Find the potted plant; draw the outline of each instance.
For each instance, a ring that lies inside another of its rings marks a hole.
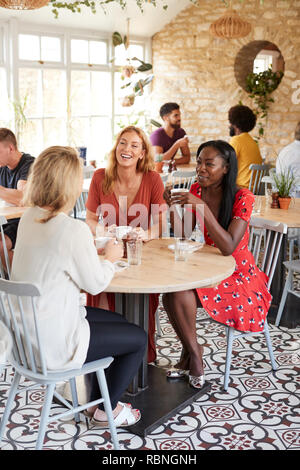
[[[162,172],[163,165],[164,163],[163,159],[162,154],[156,154],[154,159],[155,161],[155,170],[160,173]]]
[[[272,175],[278,194],[279,205],[281,209],[288,209],[291,201],[291,195],[294,189],[295,183],[296,183],[296,179],[292,172],[289,168],[287,171],[283,171],[277,174],[275,173]]]

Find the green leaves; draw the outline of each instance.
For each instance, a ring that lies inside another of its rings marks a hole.
[[[141,72],[145,72],[151,70],[152,68],[152,64],[148,63],[145,63],[145,62],[141,60],[136,57],[135,57],[130,60],[135,60],[141,63],[141,65],[136,69]]]
[[[264,97],[270,94],[277,88],[281,81],[283,76],[283,72],[281,71],[277,72],[273,72],[271,68],[267,70],[257,74],[255,73],[251,73],[247,76],[246,81],[246,90],[250,95],[250,97],[254,97],[258,96],[260,97]]]
[[[280,174],[273,173],[272,176],[279,195],[279,197],[290,197],[295,185],[296,181],[296,179],[293,173],[289,168],[287,171],[279,173]]]
[[[259,136],[256,138],[259,139],[264,136],[264,130],[263,123],[260,121],[267,119],[269,110],[270,104],[274,102],[274,98],[270,96],[273,92],[279,85],[281,81],[284,74],[283,71],[273,72],[271,68],[267,70],[260,73],[250,73],[246,78],[246,90],[253,101],[255,106],[254,112],[259,120],[260,120],[258,124],[259,128]]]
[[[49,3],[52,7],[52,11],[55,17],[58,18],[59,10],[63,8],[67,9],[73,13],[81,13],[81,7],[84,6],[91,9],[92,13],[96,13],[96,6],[101,6],[106,14],[108,11],[104,8],[112,3],[117,3],[124,10],[128,4],[129,0],[84,0],[64,1],[50,0]],[[158,7],[158,0],[135,0],[137,6],[143,13],[144,9],[144,5],[150,4],[154,7]],[[171,0],[159,0],[164,2],[162,7],[165,11],[168,7],[167,1]],[[197,4],[197,0],[190,0],[192,3]]]
[[[124,43],[125,43],[125,36],[124,38],[124,42],[122,37],[119,32],[114,32],[112,36],[112,40],[114,47],[116,47]]]
[[[133,88],[134,93],[138,96],[139,96],[143,95],[144,89],[145,86],[152,82],[154,75],[152,74],[150,75],[148,75],[145,79],[141,79],[137,82],[135,84]]]
[[[162,127],[162,124],[157,121],[153,119],[150,119],[150,123],[154,126],[159,128]]]

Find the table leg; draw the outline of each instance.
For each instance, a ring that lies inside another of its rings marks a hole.
[[[140,301],[138,294],[126,294],[125,299],[125,308],[124,313],[125,317],[128,321],[137,325],[139,325],[140,316],[139,312],[140,306]],[[137,394],[138,392],[138,384],[139,374],[137,374],[133,379],[131,383],[128,388],[128,392],[133,394]]]
[[[129,432],[144,437],[153,431],[159,426],[164,423],[171,417],[203,395],[208,394],[211,386],[209,382],[206,382],[201,390],[197,390],[189,386],[187,380],[167,380],[165,369],[147,364],[148,351],[146,350],[143,361],[136,376],[121,400],[125,402],[130,402],[133,407],[141,410],[141,420],[131,428],[128,428]],[[143,294],[115,294],[115,311],[125,316],[127,320],[143,328],[148,334],[149,302],[149,295]],[[85,403],[87,400],[85,384],[81,378],[77,379],[77,388],[80,403]],[[71,402],[72,398],[68,387],[64,395]]]
[[[149,313],[149,295],[147,294],[140,295],[139,297],[140,305],[140,317],[139,324],[145,331],[148,335]],[[139,378],[138,382],[141,389],[145,389],[148,385],[147,371],[148,365],[148,348],[146,347],[144,358],[139,370]]]

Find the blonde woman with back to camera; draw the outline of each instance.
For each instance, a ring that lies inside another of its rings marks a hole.
[[[56,146],[44,150],[34,163],[26,187],[24,203],[28,208],[20,221],[12,267],[12,280],[32,283],[38,286],[41,294],[37,302],[38,315],[41,320],[41,337],[46,353],[47,367],[51,370],[59,370],[79,368],[85,363],[109,356],[113,356],[114,360],[106,373],[111,401],[117,427],[135,424],[140,418],[140,412],[118,401],[135,375],[142,360],[146,344],[146,336],[143,330],[127,321],[118,314],[104,310],[80,306],[80,291],[83,290],[94,295],[104,290],[109,284],[115,273],[114,262],[122,257],[123,247],[112,239],[106,246],[104,260],[99,261],[92,234],[86,224],[69,216],[82,189],[82,166],[77,153],[73,148]],[[93,423],[100,427],[108,427],[107,418],[102,404],[86,411],[91,418]],[[96,375],[92,373],[89,382],[89,399],[94,400],[101,396]]]

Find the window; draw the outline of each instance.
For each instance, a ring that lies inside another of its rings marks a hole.
[[[22,132],[20,132],[20,140],[19,145],[23,150],[36,156],[46,147],[53,145],[67,145],[67,134],[66,123],[67,111],[66,76],[65,71],[59,69],[19,68],[19,105],[23,111],[26,117],[26,121],[23,125]]]
[[[19,34],[19,59],[29,61],[56,62],[62,62],[62,42],[61,38],[57,37],[26,34]]]
[[[115,48],[115,53],[114,57],[116,66],[117,65],[124,65],[128,63],[128,58],[132,59],[135,57],[139,58],[140,60],[144,60],[145,52],[145,47],[143,44],[133,43],[131,44],[130,44],[127,50],[126,50],[124,45],[122,44],[116,47]]]
[[[46,147],[54,145],[70,145],[76,147],[83,146],[87,147],[87,161],[96,160],[98,165],[102,164],[113,145],[114,134],[125,125],[134,123],[143,126],[145,120],[143,111],[144,97],[139,97],[134,107],[126,108],[121,105],[122,95],[127,92],[121,88],[123,84],[120,77],[120,66],[126,63],[128,55],[144,60],[146,48],[143,41],[131,43],[127,51],[122,47],[113,49],[112,43],[105,32],[102,38],[90,33],[79,35],[65,29],[47,31],[29,29],[24,24],[17,33],[18,55],[11,54],[8,66],[3,62],[2,37],[0,33],[0,97],[1,101],[0,114],[0,125],[7,125],[16,132],[21,150],[36,156]],[[9,69],[4,67],[12,67],[15,97],[10,101],[7,97]],[[15,127],[12,120],[6,121],[10,115],[6,109],[6,101],[15,113]],[[116,58],[113,62],[108,59],[116,53]],[[20,27],[19,22],[13,32]],[[12,34],[10,32],[9,40],[13,39]]]
[[[112,143],[111,118],[112,95],[111,84],[111,72],[72,70],[71,75],[71,84],[69,102],[69,138],[72,146],[87,146],[87,161],[92,160],[103,161],[106,153],[110,150]]]
[[[103,41],[91,40],[75,39],[71,39],[71,61],[74,63],[92,64],[97,65],[106,64],[108,61],[108,52],[107,43]]]
[[[12,105],[9,100],[8,92],[7,73],[7,69],[5,66],[5,60],[4,41],[5,37],[4,33],[4,29],[0,26],[0,100],[1,104],[0,109],[0,127],[11,127],[12,113],[12,109],[13,109]]]
[[[253,68],[253,72],[255,73],[259,73],[263,72],[271,67],[272,69],[272,66],[273,58],[271,54],[270,55],[264,54],[258,54],[254,61]]]

